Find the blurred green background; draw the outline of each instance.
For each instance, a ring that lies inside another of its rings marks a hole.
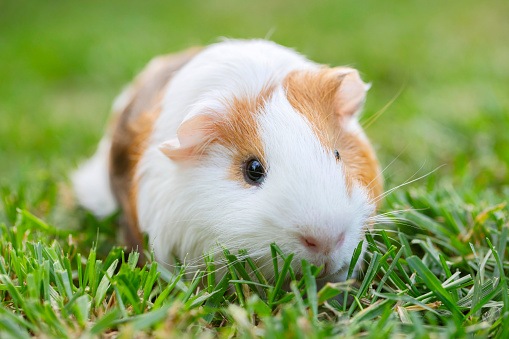
[[[422,175],[444,164],[437,174],[456,185],[498,188],[509,183],[509,1],[291,1],[114,1],[0,1],[0,184],[15,187],[21,183],[34,186],[48,178],[56,182],[65,181],[68,173],[78,162],[91,155],[104,129],[112,101],[122,88],[155,55],[176,51],[195,45],[204,45],[216,42],[218,37],[245,38],[263,38],[269,35],[272,40],[295,49],[318,62],[333,65],[348,65],[358,68],[366,81],[372,83],[362,120],[368,119],[392,102],[385,111],[367,130],[384,167],[397,158],[385,172],[389,187],[400,184],[417,172]]]

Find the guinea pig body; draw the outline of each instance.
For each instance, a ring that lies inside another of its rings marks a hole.
[[[200,265],[203,253],[221,252],[220,244],[233,252],[244,248],[255,259],[268,278],[274,275],[271,263],[270,244],[274,242],[285,252],[295,254],[295,272],[300,273],[300,258],[324,268],[322,278],[328,281],[339,281],[345,278],[351,256],[376,210],[376,200],[382,189],[379,166],[371,146],[358,123],[357,114],[363,103],[367,87],[352,68],[329,68],[312,62],[291,50],[264,40],[242,41],[232,40],[212,45],[202,50],[193,50],[154,59],[116,101],[111,129],[103,139],[95,156],[73,175],[74,188],[81,203],[98,215],[107,215],[119,204],[123,211],[127,238],[131,246],[140,245],[141,233],[147,233],[157,261],[171,266],[174,256],[187,263]]]

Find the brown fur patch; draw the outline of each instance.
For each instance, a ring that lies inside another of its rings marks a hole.
[[[379,165],[371,145],[360,136],[344,129],[350,117],[334,110],[337,93],[340,89],[341,79],[336,69],[323,68],[315,71],[296,71],[289,74],[284,81],[287,97],[292,107],[303,115],[312,126],[319,140],[325,149],[332,152],[334,148],[340,153],[341,161],[345,164],[344,169],[347,186],[351,189],[352,185],[357,182],[367,189],[371,199],[374,199],[382,193],[382,179],[377,177],[379,173]]]
[[[113,191],[122,208],[124,218],[123,223],[126,228],[126,240],[130,246],[142,248],[142,237],[138,227],[138,220],[136,204],[138,185],[136,177],[136,169],[143,153],[147,146],[147,142],[152,130],[153,124],[157,118],[160,112],[160,108],[139,114],[138,119],[128,122],[120,120],[113,135],[110,157],[110,180]]]
[[[367,189],[369,197],[374,200],[381,195],[383,190],[382,179],[379,175],[380,171],[379,164],[372,147],[369,142],[364,140],[353,132],[347,131],[341,131],[336,139],[335,146],[341,154],[341,160],[344,164],[345,174],[349,178],[348,182],[353,183],[353,181],[357,182],[363,187]]]
[[[289,74],[285,79],[283,85],[286,91],[287,97],[289,102],[295,110],[302,114],[311,125],[321,144],[328,150],[332,151],[331,136],[335,135],[335,127],[333,122],[334,116],[333,106],[334,104],[334,97],[340,84],[338,80],[338,76],[333,74],[330,68],[316,71],[296,71]]]
[[[268,86],[255,97],[235,97],[229,100],[224,103],[228,112],[220,119],[216,122],[214,128],[217,135],[217,141],[229,149],[233,154],[233,163],[229,169],[229,179],[237,181],[248,187],[249,185],[245,182],[242,169],[245,161],[251,157],[257,157],[265,168],[266,164],[263,147],[256,120],[256,117],[272,94],[274,86],[266,85]]]
[[[132,248],[142,248],[142,236],[138,226],[137,201],[138,184],[136,176],[136,172],[139,161],[148,144],[148,139],[151,134],[154,123],[158,117],[161,109],[160,104],[163,97],[165,88],[175,73],[197,54],[200,49],[195,48],[179,53],[155,58],[148,65],[136,78],[128,90],[131,95],[127,104],[121,112],[117,112],[113,119],[111,129],[112,142],[110,154],[110,181],[113,192],[123,211],[122,225],[126,231],[126,242]]]

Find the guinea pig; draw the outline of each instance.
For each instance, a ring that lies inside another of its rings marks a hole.
[[[344,67],[331,68],[311,61],[292,50],[266,40],[227,40],[215,44],[153,59],[114,102],[112,122],[95,155],[71,176],[79,203],[99,217],[104,217],[121,208],[128,246],[142,248],[142,233],[146,233],[157,261],[171,267],[176,257],[199,266],[204,253],[221,252],[221,245],[233,252],[245,248],[268,279],[274,277],[270,245],[275,242],[286,254],[294,253],[293,270],[301,275],[300,258],[323,268],[319,279],[332,282],[345,280],[353,252],[370,226],[382,188],[380,168],[373,149],[357,120],[368,88],[355,69]]]

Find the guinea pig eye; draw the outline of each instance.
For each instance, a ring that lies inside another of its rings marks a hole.
[[[259,160],[255,159],[251,159],[247,161],[246,162],[244,168],[244,177],[247,183],[251,185],[259,185],[264,180],[265,176],[265,170]]]
[[[341,158],[339,153],[336,149],[334,152],[336,160],[338,161],[342,159]]]

